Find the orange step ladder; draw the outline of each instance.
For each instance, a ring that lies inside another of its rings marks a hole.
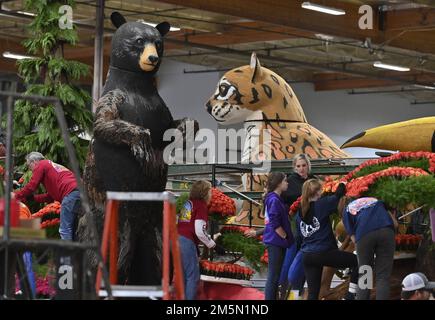
[[[109,276],[111,289],[113,297],[146,297],[154,299],[159,298],[166,300],[173,298],[180,300],[184,300],[184,284],[176,221],[175,198],[173,194],[166,192],[157,193],[151,192],[107,192],[106,201],[106,208],[102,241],[101,248],[103,263],[106,263],[108,251],[109,253]],[[117,267],[118,255],[118,210],[120,201],[163,201],[163,246],[162,250],[163,258],[162,264],[163,268],[162,272],[163,278],[161,287],[155,286],[133,286],[117,285],[117,280],[118,271]],[[104,297],[108,296],[107,291],[101,289],[102,279],[102,269],[100,264],[97,269],[96,288],[97,296]],[[170,286],[170,255],[172,251],[174,270],[174,287]]]

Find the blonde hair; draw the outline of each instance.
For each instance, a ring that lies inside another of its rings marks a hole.
[[[200,200],[206,200],[208,196],[209,192],[212,187],[211,183],[208,181],[204,180],[200,180],[193,183],[190,191],[189,198],[193,200],[195,199]]]
[[[309,202],[312,197],[320,190],[322,185],[320,181],[317,179],[309,179],[303,184],[302,189],[301,207],[301,211],[302,217],[306,217],[305,216],[309,209]]]
[[[308,173],[312,172],[311,171],[311,163],[307,155],[302,153],[303,154],[297,154],[294,156],[292,164],[294,172],[296,172],[296,162],[299,160],[303,160],[307,163],[308,169]]]

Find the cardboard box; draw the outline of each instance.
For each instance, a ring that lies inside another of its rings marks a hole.
[[[46,237],[46,230],[44,229],[38,229],[38,230],[27,228],[17,227],[14,227],[10,228],[10,237],[13,239],[45,239]],[[3,237],[3,227],[0,227],[0,237]]]
[[[33,219],[20,219],[20,227],[22,228],[26,228],[30,229],[39,230],[40,228],[41,220],[40,218],[37,218]]]

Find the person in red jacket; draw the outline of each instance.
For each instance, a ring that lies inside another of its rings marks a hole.
[[[40,152],[31,152],[26,157],[26,163],[28,167],[32,172],[31,180],[20,190],[15,193],[15,198],[20,201],[31,200],[38,202],[44,202],[49,203],[55,201],[61,202],[60,224],[59,231],[60,235],[63,240],[73,240],[74,223],[80,206],[80,194],[77,188],[77,183],[73,173],[65,167],[46,159]],[[34,194],[40,184],[43,185],[47,193],[35,195]]]
[[[185,296],[186,300],[196,300],[197,290],[200,278],[199,260],[198,256],[199,252],[198,246],[201,241],[207,248],[212,248],[219,254],[224,254],[226,250],[215,242],[217,235],[212,238],[207,232],[208,214],[208,205],[211,199],[211,190],[212,186],[210,182],[203,180],[193,182],[189,196],[189,200],[184,203],[183,207],[177,217],[177,225],[184,280],[185,288]]]

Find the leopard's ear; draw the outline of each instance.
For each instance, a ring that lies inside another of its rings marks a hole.
[[[251,56],[251,58],[250,67],[253,73],[252,74],[251,82],[254,83],[262,77],[262,70],[260,62],[257,57],[255,52],[253,52]]]

